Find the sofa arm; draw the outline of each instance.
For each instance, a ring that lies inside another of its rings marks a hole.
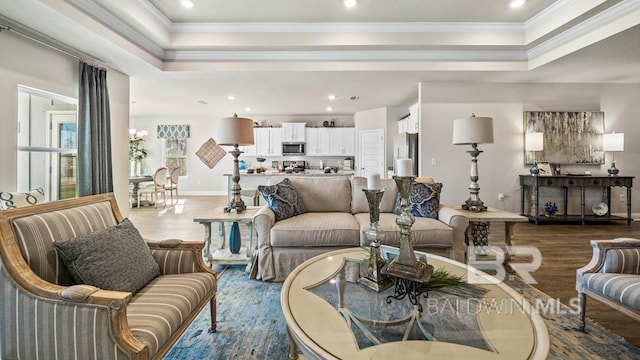
[[[452,258],[457,261],[464,263],[466,261],[465,257],[466,251],[465,237],[466,231],[469,225],[469,219],[459,211],[451,207],[441,204],[438,213],[438,220],[450,226],[453,230]]]
[[[258,248],[270,247],[270,230],[274,225],[276,221],[275,217],[275,213],[270,209],[268,205],[265,205],[257,211],[253,221],[254,225],[258,238]]]
[[[585,266],[576,271],[576,289],[581,292],[582,280],[584,274],[601,272],[612,273],[638,274],[640,258],[640,239],[626,238],[617,238],[610,240],[591,240],[590,243],[593,249],[592,258],[590,262]]]
[[[164,275],[188,273],[201,272],[209,272],[214,274],[216,273],[207,267],[203,260],[202,253],[204,246],[204,241],[185,241],[177,239],[168,239],[160,241],[145,240],[151,251],[152,255],[160,267],[160,271]]]

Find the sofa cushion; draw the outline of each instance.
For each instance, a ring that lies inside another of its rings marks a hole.
[[[307,207],[307,212],[351,212],[351,184],[349,178],[344,176],[338,176],[336,177],[294,177],[290,178],[291,182],[304,202]]]
[[[45,201],[44,194],[44,190],[40,188],[39,189],[35,189],[25,193],[23,192],[0,192],[0,210],[3,210],[21,207],[35,205],[39,203],[43,203]]]
[[[306,213],[307,209],[305,203],[299,195],[297,189],[292,184],[288,178],[284,178],[282,181],[274,185],[259,185],[258,189],[269,206],[273,211],[275,215],[276,221],[278,221],[292,217],[301,214]]]
[[[583,286],[599,294],[621,303],[637,311],[640,311],[640,276],[636,275],[612,273],[586,273],[583,278]]]
[[[276,222],[271,230],[271,245],[275,247],[293,247],[316,246],[358,246],[360,242],[359,233],[359,225],[351,214],[338,212],[308,213],[284,220]]]
[[[125,218],[123,222],[114,226],[65,241],[59,241],[54,243],[67,269],[76,281],[104,289],[118,291],[126,291],[135,293],[160,274],[159,266],[151,254],[150,250],[141,235],[129,220]]]
[[[367,179],[364,177],[353,177],[352,182],[353,191],[351,203],[351,211],[353,214],[360,213],[369,213],[369,208],[365,193],[361,190],[367,188]],[[383,195],[380,206],[380,212],[392,213],[398,193],[394,179],[380,179],[381,187],[385,189],[385,193]]]
[[[411,228],[413,243],[414,248],[435,247],[440,247],[447,248],[453,246],[453,229],[437,219],[415,217],[415,222]],[[400,228],[395,222],[397,215],[390,213],[381,213],[379,223],[384,236],[382,242],[383,245],[399,246],[400,242]],[[364,233],[370,228],[369,213],[359,213],[354,216],[360,227],[360,232],[361,246],[368,246],[369,242]]]
[[[127,320],[134,336],[149,346],[151,359],[174,333],[179,326],[183,323],[205,297],[208,292],[216,286],[215,275],[208,273],[187,273],[189,274],[166,275],[158,276],[134,296],[127,307]]]
[[[417,217],[437,219],[438,217],[439,201],[442,188],[442,183],[424,184],[426,183],[414,183],[411,187],[409,195],[409,209],[412,215]],[[396,214],[401,214],[401,201],[398,195],[393,213]]]

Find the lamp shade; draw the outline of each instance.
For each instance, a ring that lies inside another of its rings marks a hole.
[[[543,133],[541,132],[534,132],[532,133],[526,133],[525,136],[525,150],[528,151],[542,151],[543,149]]]
[[[493,132],[492,117],[476,117],[473,114],[471,117],[456,119],[453,124],[453,145],[472,144],[493,143]]]
[[[624,133],[613,133],[609,134],[603,134],[603,151],[624,151]]]
[[[236,145],[253,145],[254,143],[253,120],[246,118],[241,118],[234,114],[234,117],[229,117],[218,120],[217,125],[217,143],[220,145],[225,145],[229,146]]]

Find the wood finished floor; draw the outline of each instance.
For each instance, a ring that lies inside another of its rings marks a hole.
[[[615,222],[610,224],[580,225],[549,224],[539,225],[519,223],[514,226],[514,245],[529,245],[537,247],[543,255],[542,266],[531,275],[539,282],[535,286],[553,298],[558,298],[565,304],[576,295],[575,286],[575,274],[577,269],[585,265],[590,261],[592,253],[589,241],[622,237],[640,238],[640,222],[634,222],[628,227],[625,222]],[[202,240],[204,236],[204,228],[192,220],[204,210],[226,205],[226,197],[220,196],[182,196],[176,204],[165,207],[160,204],[157,208],[147,207],[132,209],[129,216],[145,238],[154,239],[180,238],[186,240]],[[623,337],[633,345],[640,347],[640,323],[592,299],[587,300],[587,316],[611,331]],[[526,261],[526,257],[516,257],[514,261]]]

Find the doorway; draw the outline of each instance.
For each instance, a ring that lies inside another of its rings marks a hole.
[[[385,163],[385,146],[384,129],[377,129],[375,130],[367,130],[359,132],[360,166],[360,176],[366,176],[373,173],[378,173],[382,178],[386,178]]]

